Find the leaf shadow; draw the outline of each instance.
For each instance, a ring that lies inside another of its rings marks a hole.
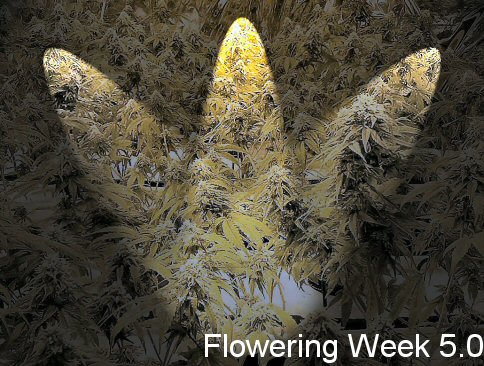
[[[298,94],[302,84],[296,82],[292,86],[277,84],[281,77],[290,80],[292,71],[295,79],[300,76],[300,71],[305,70],[312,64],[318,64],[317,55],[309,56],[306,64],[302,62],[292,70],[281,70],[280,65],[274,63],[278,55],[272,46],[273,40],[281,30],[284,23],[283,17],[283,5],[272,8],[264,8],[264,2],[250,2],[236,8],[238,12],[231,12],[232,1],[226,2],[224,7],[219,8],[215,1],[199,10],[206,19],[200,33],[210,33],[217,46],[216,55],[228,28],[237,18],[244,17],[250,20],[259,32],[261,38],[266,47],[271,68],[274,72],[277,93],[281,96],[291,93]],[[115,81],[119,82],[119,74],[113,73],[113,69],[105,70],[100,62],[104,55],[108,57],[107,50],[100,49],[95,58],[90,58],[82,52],[82,45],[78,44],[73,34],[64,33],[60,27],[53,32],[63,35],[56,40],[49,36],[41,37],[35,40],[26,39],[23,46],[29,53],[28,59],[23,59],[24,63],[16,66],[25,73],[45,82],[39,83],[37,91],[41,99],[49,95],[49,89],[43,78],[44,71],[42,62],[45,50],[51,47],[58,47],[77,55]],[[130,278],[142,265],[135,254],[130,258],[131,248],[120,249],[122,244],[108,240],[102,250],[112,254],[109,259],[121,261],[113,266],[119,270],[110,272],[106,279],[106,284],[113,280],[110,276],[116,277],[129,288],[124,293],[126,297],[121,303],[131,302],[135,296],[139,296],[139,290]],[[442,48],[442,45],[436,44],[433,37],[422,34],[421,38],[415,39],[415,44],[409,44],[402,39],[387,41],[385,46],[396,50],[386,60],[379,60],[377,66],[371,65],[357,83],[360,87],[365,85],[383,70],[399,61],[403,55],[408,55],[423,48],[432,47]],[[115,233],[117,225],[131,221],[134,227],[144,219],[125,211],[112,211],[112,206],[108,204],[99,208],[91,217],[91,223],[96,222],[95,227],[100,230],[111,228],[110,233]],[[409,166],[415,166],[415,159],[424,163],[428,161],[428,157],[421,157],[422,146],[441,146],[443,141],[436,141],[431,128],[425,128],[426,121],[417,140],[419,145],[410,156],[408,160],[400,163]],[[58,126],[59,134],[46,144],[52,149],[65,141],[69,141],[69,137],[59,138],[62,134],[62,123],[51,109],[52,101],[43,104],[41,112],[35,111],[38,115],[47,116],[50,122]],[[450,69],[452,64],[449,53],[441,52],[441,67],[445,74],[438,82],[437,89],[441,95],[438,97],[445,100],[445,82],[450,78],[458,76],[457,71]],[[304,10],[297,14],[293,20],[298,23],[303,33],[312,25],[307,20],[308,14],[312,14],[316,5],[307,1]],[[206,83],[207,89],[201,92],[197,108],[200,112],[209,93],[207,81],[211,77],[202,71],[193,81],[198,86]],[[282,110],[287,138],[292,140],[290,120],[294,118],[286,113],[283,105]],[[77,160],[74,154],[69,159],[68,164],[76,170],[83,171],[84,162]],[[3,45],[6,55],[18,46],[7,42]],[[406,182],[415,184],[423,176],[423,172],[417,172],[413,181]],[[104,321],[107,331],[115,324],[114,319]],[[74,219],[70,226],[64,230],[80,230]],[[370,264],[370,268],[377,268],[383,264],[373,257],[374,262]],[[374,226],[368,225],[360,231],[370,232],[377,230]],[[355,27],[355,34],[365,33],[365,27]],[[16,85],[18,95],[23,95],[23,84]],[[207,70],[213,70],[217,57],[212,57],[213,64],[207,66]],[[27,22],[20,14],[18,18],[10,21]],[[115,18],[110,18],[109,10],[105,15],[107,23]],[[190,91],[193,85],[185,84],[185,91]],[[119,238],[125,236],[126,232],[118,231]],[[151,87],[147,85],[143,92],[151,92]],[[9,64],[16,64],[18,60],[10,59]],[[126,68],[120,67],[120,73],[127,72]],[[86,197],[75,204],[82,205],[83,199],[92,200]],[[143,85],[143,77],[135,82]],[[320,116],[313,117],[324,119],[323,110]],[[100,189],[99,197],[106,195]],[[124,80],[129,84],[129,74]],[[11,221],[16,222],[16,218],[12,216]],[[355,87],[355,93],[361,90]],[[15,106],[8,106],[12,111]],[[119,340],[126,335],[121,334]],[[6,34],[9,31],[7,23]],[[371,236],[361,241],[369,240]],[[32,129],[36,128],[33,122]]]

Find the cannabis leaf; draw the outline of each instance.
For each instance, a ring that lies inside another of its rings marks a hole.
[[[313,339],[344,338],[345,329],[363,328],[395,338],[402,337],[396,326],[421,328],[437,323],[462,336],[477,330],[482,289],[482,253],[478,240],[483,218],[480,99],[483,83],[480,75],[482,11],[476,10],[463,16],[446,14],[446,6],[424,10],[426,4],[412,1],[318,1],[250,2],[220,1],[179,2],[152,0],[37,3],[33,0],[0,5],[2,81],[0,111],[1,183],[0,212],[0,308],[3,335],[0,347],[2,358],[13,364],[46,364],[75,362],[128,364],[227,364],[215,354],[206,360],[201,350],[204,332],[224,332],[231,338],[288,337],[293,330]],[[431,48],[440,38],[444,47]]]
[[[241,17],[231,26],[219,50],[208,95],[200,121],[195,125],[180,117],[180,124],[166,123],[150,110],[150,104],[127,94],[110,78],[76,56],[61,49],[49,49],[44,56],[44,64],[52,95],[61,97],[60,113],[68,131],[84,158],[104,172],[111,171],[113,180],[145,202],[143,214],[155,235],[157,226],[163,226],[161,250],[146,255],[143,260],[149,268],[170,281],[167,289],[178,301],[178,308],[199,323],[206,317],[207,324],[214,332],[232,323],[234,337],[245,337],[247,332],[266,332],[270,336],[286,335],[295,325],[292,315],[307,317],[307,309],[298,314],[286,307],[287,293],[281,276],[299,282],[320,277],[322,263],[341,261],[339,256],[330,256],[321,248],[309,247],[323,222],[330,221],[335,212],[348,209],[338,206],[343,185],[353,180],[369,187],[386,182],[377,170],[382,170],[382,155],[402,160],[409,152],[419,131],[415,119],[423,116],[434,93],[439,74],[440,57],[437,49],[423,49],[408,56],[375,77],[355,96],[343,101],[322,119],[299,113],[285,125],[282,111],[285,102],[279,95],[262,40],[249,20]],[[349,230],[358,243],[364,221],[380,225],[378,217],[356,212],[347,221],[338,223],[339,230]],[[77,85],[76,105],[70,111],[64,91],[67,85]],[[355,161],[346,179],[337,173],[349,161]],[[298,65],[286,59],[283,66],[286,73]],[[372,181],[366,181],[365,174],[376,170]],[[156,90],[150,98],[163,98]],[[242,308],[250,304],[250,312],[246,314]],[[136,241],[136,230],[128,237]],[[316,302],[321,297],[313,292]],[[169,106],[162,104],[163,113]],[[114,122],[105,121],[110,115]]]

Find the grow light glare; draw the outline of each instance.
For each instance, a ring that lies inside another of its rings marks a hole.
[[[262,40],[253,24],[246,18],[241,17],[236,20],[228,30],[220,48],[214,72],[214,79],[223,78],[235,81],[242,79],[247,87],[261,87],[260,91],[267,80],[273,80],[268,60]]]

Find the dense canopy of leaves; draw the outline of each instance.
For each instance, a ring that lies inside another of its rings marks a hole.
[[[269,1],[262,3],[227,1],[59,1],[37,0],[1,7],[3,52],[1,58],[0,147],[2,151],[0,205],[0,358],[10,364],[138,364],[230,364],[216,354],[205,360],[202,350],[203,333],[225,333],[234,338],[260,339],[290,336],[297,331],[309,338],[341,338],[357,320],[370,332],[401,339],[407,329],[435,336],[445,331],[458,334],[459,341],[479,329],[482,315],[484,231],[482,94],[483,86],[483,47],[465,47],[474,35],[439,43],[459,25],[460,14],[422,10],[428,2],[396,1]],[[289,277],[304,289],[311,285],[325,297],[318,313],[297,314],[288,305],[283,278]],[[342,353],[338,363],[349,362]]]

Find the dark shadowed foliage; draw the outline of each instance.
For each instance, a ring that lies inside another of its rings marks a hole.
[[[430,337],[444,333],[455,333],[460,347],[470,333],[482,333],[484,213],[483,176],[483,12],[477,1],[246,1],[37,1],[3,1],[0,10],[1,39],[0,166],[0,365],[18,365],[257,365],[260,359],[228,360],[215,353],[208,359],[203,358],[203,333],[226,333],[235,338],[289,337],[293,331],[313,339],[339,338],[344,343],[346,333],[361,330],[399,340],[418,331]],[[246,18],[250,41],[226,33],[238,18]],[[314,359],[271,360],[268,364],[321,364]],[[379,357],[375,360],[382,364],[406,364],[411,361]],[[337,364],[357,363],[342,349]],[[226,58],[221,62],[223,40],[233,36]]]

